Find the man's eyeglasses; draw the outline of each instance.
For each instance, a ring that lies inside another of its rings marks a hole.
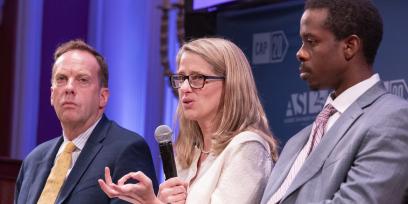
[[[226,78],[222,76],[209,76],[198,74],[188,75],[188,76],[176,74],[174,75],[170,75],[170,80],[172,87],[176,89],[180,88],[186,79],[188,79],[189,84],[191,88],[198,89],[204,88],[203,87],[207,80],[223,80]]]

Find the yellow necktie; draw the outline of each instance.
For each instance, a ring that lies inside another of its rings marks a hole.
[[[63,184],[65,180],[67,172],[71,164],[72,158],[72,152],[74,151],[76,147],[74,143],[72,142],[68,142],[64,150],[56,161],[55,165],[54,165],[48,178],[44,188],[38,201],[37,204],[50,204],[55,203],[56,199]]]

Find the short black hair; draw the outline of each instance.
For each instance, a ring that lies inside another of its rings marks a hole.
[[[341,40],[353,34],[358,36],[362,40],[363,48],[363,53],[368,64],[372,65],[374,62],[376,54],[382,39],[383,31],[383,23],[382,18],[378,10],[374,5],[371,0],[307,0],[304,9],[328,9],[328,16],[326,20],[325,25],[335,36],[337,40]]]

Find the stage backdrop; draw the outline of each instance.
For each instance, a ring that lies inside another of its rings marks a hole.
[[[217,34],[235,42],[241,47],[247,56],[252,66],[255,79],[260,96],[267,114],[272,131],[279,139],[281,148],[287,140],[297,132],[312,122],[317,114],[321,109],[329,93],[328,89],[316,92],[309,90],[307,84],[299,78],[299,63],[296,58],[296,53],[301,45],[299,34],[299,23],[303,10],[304,1],[288,1],[283,3],[239,11],[229,11],[221,12],[217,18]],[[408,99],[408,89],[407,85],[408,75],[408,68],[403,57],[404,53],[404,48],[408,46],[408,39],[403,36],[408,36],[408,28],[401,19],[408,19],[408,13],[403,11],[408,7],[408,2],[402,0],[389,2],[377,0],[375,3],[383,16],[385,27],[384,37],[374,67],[384,81],[387,88],[393,93]]]

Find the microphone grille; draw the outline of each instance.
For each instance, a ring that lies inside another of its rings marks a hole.
[[[159,125],[155,130],[155,138],[158,143],[167,142],[172,140],[172,130],[169,126],[165,125]]]

